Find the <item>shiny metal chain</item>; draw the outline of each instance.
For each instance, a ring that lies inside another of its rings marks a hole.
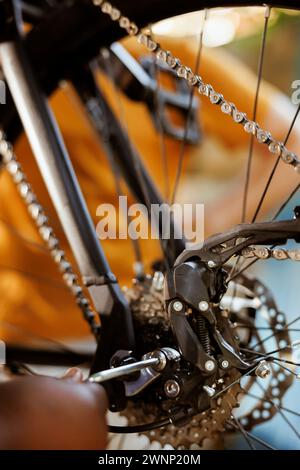
[[[273,249],[265,247],[256,247],[250,246],[245,248],[241,251],[241,255],[245,258],[250,259],[248,258],[255,259],[264,260],[272,258],[280,261],[285,260],[300,261],[300,250],[291,250],[279,248],[275,248]]]
[[[148,51],[155,54],[158,59],[162,61],[175,71],[180,78],[184,79],[192,86],[196,87],[201,95],[206,96],[213,105],[219,106],[220,110],[232,118],[235,123],[242,125],[245,132],[249,134],[253,134],[258,142],[266,145],[270,153],[280,158],[284,163],[292,165],[297,172],[300,173],[300,161],[298,156],[287,149],[283,142],[278,141],[273,138],[271,133],[261,128],[257,122],[248,119],[245,113],[238,110],[235,104],[226,100],[223,95],[215,90],[211,84],[205,83],[199,75],[193,73],[191,69],[180,62],[179,58],[175,56],[169,51],[164,48],[152,38],[149,30],[140,30],[137,25],[128,18],[122,14],[120,10],[116,8],[110,3],[104,0],[91,0],[94,5],[100,8],[103,13],[106,14],[131,36],[135,36],[140,44],[146,47]]]
[[[98,314],[92,309],[89,301],[85,295],[72,266],[61,247],[59,240],[56,236],[53,229],[50,224],[43,207],[39,202],[37,197],[28,181],[21,165],[18,161],[13,149],[12,145],[8,142],[4,132],[0,129],[0,154],[3,160],[3,164],[12,178],[27,208],[30,215],[38,229],[41,237],[47,245],[53,259],[57,265],[62,275],[64,281],[75,298],[77,303],[83,314],[84,318],[89,324],[93,334],[98,337],[100,329],[100,324],[98,318]]]

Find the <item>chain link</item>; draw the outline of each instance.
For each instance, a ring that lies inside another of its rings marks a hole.
[[[15,183],[20,195],[25,203],[30,215],[38,229],[41,237],[47,245],[53,259],[57,265],[65,283],[70,290],[83,314],[84,318],[88,323],[93,334],[98,337],[100,330],[100,326],[98,314],[92,309],[89,301],[85,295],[72,266],[61,247],[58,239],[55,234],[43,207],[39,202],[37,197],[28,181],[25,173],[14,152],[12,144],[8,141],[3,131],[0,129],[0,154],[3,159],[3,164]]]
[[[300,261],[300,250],[290,250],[279,248],[275,248],[273,249],[265,247],[256,247],[251,246],[244,248],[241,252],[242,256],[247,259],[251,258],[253,259],[264,260],[272,258],[280,261],[285,260]]]
[[[242,125],[245,132],[249,134],[253,134],[258,142],[266,145],[270,153],[280,158],[284,163],[292,165],[297,172],[300,173],[300,161],[298,156],[287,149],[283,142],[275,140],[269,132],[261,128],[257,122],[248,119],[245,113],[239,111],[235,104],[226,100],[223,95],[215,90],[211,84],[205,83],[199,75],[193,73],[191,69],[180,62],[179,58],[175,56],[169,51],[165,49],[157,42],[153,38],[149,30],[140,30],[135,23],[125,16],[109,2],[102,0],[91,0],[94,5],[100,8],[102,12],[110,17],[112,21],[118,22],[119,26],[123,29],[131,36],[135,36],[140,44],[144,46],[160,60],[176,71],[178,77],[184,79],[192,86],[196,87],[201,95],[206,96],[213,105],[217,105],[223,113],[231,117],[235,123]]]

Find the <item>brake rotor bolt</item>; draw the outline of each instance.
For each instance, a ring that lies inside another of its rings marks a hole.
[[[199,310],[203,312],[205,312],[209,309],[209,305],[207,301],[200,301],[198,307],[199,305]]]
[[[259,377],[264,379],[270,375],[271,371],[269,364],[264,360],[262,360],[258,365],[255,371],[255,374]]]
[[[215,365],[214,361],[210,360],[207,360],[205,364],[205,369],[206,371],[211,372],[215,369]]]
[[[229,362],[226,360],[222,360],[221,365],[221,366],[223,369],[227,369],[229,366]]]
[[[174,301],[172,305],[173,310],[177,312],[181,312],[183,310],[183,306],[182,302],[178,301]]]
[[[167,397],[171,398],[175,398],[180,394],[181,388],[177,381],[172,379],[168,380],[167,380],[164,385],[164,390]]]

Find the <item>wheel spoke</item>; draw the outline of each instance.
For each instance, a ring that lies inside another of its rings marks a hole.
[[[170,189],[169,170],[167,152],[166,144],[165,135],[162,123],[161,108],[159,101],[160,83],[160,71],[158,65],[158,60],[155,55],[153,66],[154,66],[154,77],[156,77],[155,95],[154,95],[156,107],[159,111],[157,122],[158,128],[159,139],[160,155],[161,155],[162,171],[164,180],[164,184],[165,202],[168,203],[170,196]],[[151,30],[152,37],[155,38]]]
[[[267,4],[265,11],[265,18],[261,44],[258,65],[257,83],[256,88],[253,110],[252,119],[255,122],[257,118],[257,113],[259,97],[260,90],[262,78],[264,60],[265,56],[266,43],[269,21],[271,13],[271,9]],[[246,219],[247,209],[247,203],[252,164],[254,145],[254,135],[255,134],[251,133],[250,138],[249,148],[247,161],[246,172],[246,178],[244,192],[243,196],[242,217],[242,223],[244,223]]]
[[[245,429],[245,433],[253,440],[270,450],[278,450],[269,444],[260,438],[254,435],[250,432],[246,430]],[[239,430],[238,426],[234,423],[232,421],[228,421],[228,424],[234,428],[234,429]]]
[[[235,423],[238,429],[244,438],[247,444],[251,450],[257,450],[253,444],[250,437],[238,419],[236,419],[233,415],[231,418]]]
[[[221,395],[227,391],[231,388],[236,384],[240,382],[242,379],[243,378],[249,375],[253,372],[255,371],[257,366],[256,366],[252,368],[245,373],[240,376],[242,377],[240,377],[232,382],[232,383],[228,385],[220,391],[214,395],[214,399],[218,398]]]
[[[283,369],[288,372],[292,375],[296,377],[297,378],[300,376],[289,368],[280,363],[278,360],[274,359],[273,360],[272,362],[276,364]]]
[[[284,350],[291,348],[291,346],[288,346],[281,348],[266,354],[264,353],[257,352],[250,349],[245,348],[241,348],[241,351],[249,353],[258,357],[260,357],[263,359],[268,358],[269,361],[273,361],[274,362],[278,361],[295,366],[300,366],[300,363],[299,363],[278,357],[273,357],[271,356],[275,353],[281,352]],[[292,374],[296,375],[298,378],[298,374]]]
[[[256,343],[253,347],[254,348],[263,344],[267,341],[275,336],[275,335],[273,332],[272,334],[263,339]],[[283,331],[287,331],[289,326],[293,325],[294,324],[298,321],[300,320],[300,316],[297,317],[285,325],[285,327],[281,330]]]
[[[270,399],[267,399],[254,394],[252,392],[244,391],[244,394],[256,400],[258,400],[265,403],[268,403],[274,406],[274,402]],[[300,413],[298,413],[295,411],[278,404],[276,405],[282,410],[294,415],[298,417],[300,417]]]
[[[287,199],[281,206],[278,210],[275,215],[272,219],[272,221],[276,220],[279,216],[284,210],[292,199],[300,189],[300,184],[297,184],[297,185],[294,189],[290,194]],[[228,283],[236,278],[247,270],[251,267],[258,261],[260,260],[256,259],[254,260],[253,260],[245,266],[240,269],[239,271],[234,274],[231,272],[229,277],[227,281]],[[275,248],[275,245],[273,245],[272,248]],[[245,263],[245,259],[243,263],[244,264]]]
[[[183,139],[181,143],[180,149],[177,169],[173,191],[171,199],[171,205],[175,202],[181,176],[186,147],[191,113],[191,109],[193,101],[195,89],[196,88],[192,87],[190,93],[187,115],[186,119]],[[203,44],[203,39],[205,27],[205,23],[207,19],[209,10],[205,9],[202,23],[200,29],[198,47],[195,66],[195,73],[199,74]]]
[[[284,412],[278,407],[276,403],[272,402],[273,406],[277,409],[278,412],[286,423],[294,433],[300,441],[300,435],[296,428],[294,426],[286,416]],[[257,385],[258,385],[265,395],[266,397],[270,398],[269,395],[269,394],[259,382],[260,381],[257,381]]]
[[[273,330],[275,329],[271,327],[258,327],[250,325],[243,324],[237,323],[239,324],[235,324],[237,328],[248,329],[249,329],[257,331],[262,331]],[[300,329],[294,328],[289,328],[288,331],[291,332],[300,332]],[[276,332],[273,334],[278,334],[282,333],[283,329],[276,329],[275,327]]]
[[[263,193],[256,209],[253,217],[252,222],[253,224],[255,222],[259,213],[265,198],[276,171],[280,162],[281,158],[281,156],[279,156],[276,161],[271,172],[266,185],[264,189]],[[284,145],[286,145],[288,141],[300,111],[300,104],[299,104],[288,131],[288,132],[284,141]]]

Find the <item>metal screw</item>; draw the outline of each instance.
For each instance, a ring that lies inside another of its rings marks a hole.
[[[180,394],[181,388],[177,381],[172,379],[168,380],[167,380],[164,385],[164,390],[167,397],[171,398],[175,398]]]
[[[216,264],[213,260],[209,260],[207,264],[209,268],[213,268],[216,267]]]
[[[181,303],[178,299],[177,301],[174,301],[172,305],[173,310],[176,310],[174,311],[179,312],[183,310],[183,306],[182,301]]]
[[[215,394],[215,389],[209,386],[205,385],[204,384],[203,389],[207,394],[209,397],[213,397]]]
[[[210,372],[214,370],[215,368],[215,364],[213,360],[207,360],[205,363],[205,369]]]
[[[265,378],[270,375],[271,371],[269,364],[264,360],[262,360],[258,365],[255,371],[256,375],[261,378]]]
[[[199,310],[204,312],[208,310],[209,309],[209,305],[207,301],[200,301],[198,305],[199,306]]]
[[[221,365],[221,366],[223,369],[227,369],[229,366],[229,361],[227,360],[222,360]]]
[[[162,291],[164,286],[164,276],[162,272],[155,272],[154,277],[153,275],[152,287],[157,291]]]

